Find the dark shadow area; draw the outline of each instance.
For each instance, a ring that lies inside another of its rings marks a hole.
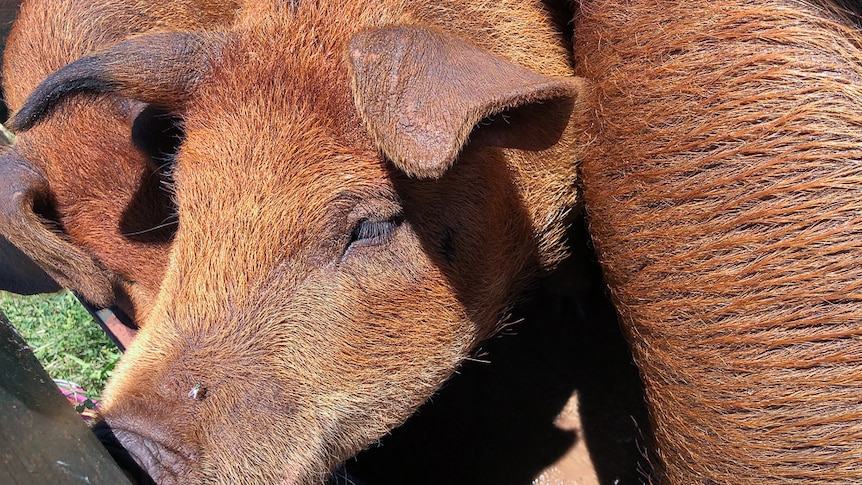
[[[3,88],[1,83],[0,85],[0,123],[5,123],[9,116],[9,110],[7,105],[5,101],[5,92]]]
[[[620,329],[615,309],[607,295],[605,285],[584,223],[579,220],[569,232],[573,255],[556,273],[578,283],[568,291],[578,296],[570,300],[577,310],[570,321],[579,328],[576,344],[579,400],[584,438],[601,484],[621,485],[647,483],[651,470],[642,453],[645,444],[649,442],[649,421],[643,394],[643,387],[627,343]]]
[[[123,212],[119,225],[121,232],[130,240],[141,243],[162,244],[171,243],[178,228],[176,209],[171,194],[170,187],[173,183],[172,172],[173,159],[183,140],[183,132],[179,125],[179,118],[160,108],[148,106],[135,118],[131,131],[132,140],[136,147],[148,156],[153,166],[142,177],[137,185],[137,191]]]
[[[60,286],[33,261],[2,235],[0,235],[0,290],[27,295],[42,293],[51,293],[61,290]]]
[[[352,482],[365,485],[403,484],[526,485],[578,441],[584,440],[590,452],[601,484],[630,484],[643,482],[640,444],[644,442],[639,431],[648,428],[640,381],[617,323],[613,306],[605,297],[600,272],[593,259],[582,220],[577,220],[571,233],[574,254],[559,272],[544,279],[528,301],[513,313],[524,320],[488,341],[473,360],[466,362],[456,376],[406,423],[381,440],[380,445],[358,455],[345,466]],[[574,390],[578,392],[583,428],[581,435],[557,428],[554,422]]]
[[[543,0],[546,7],[551,14],[551,18],[555,25],[555,29],[563,34],[562,36],[566,43],[566,48],[569,53],[573,52],[573,41],[574,31],[573,20],[576,7],[578,3],[570,0]]]
[[[383,439],[380,446],[360,454],[347,469],[368,485],[411,483],[416,484],[529,484],[542,469],[554,462],[583,437],[554,427],[553,420],[565,405],[576,384],[575,327],[559,321],[540,326],[526,321],[515,326],[505,335],[493,338],[477,354],[477,358],[491,362],[467,361],[454,378],[404,425]],[[540,319],[547,313],[556,311],[556,302],[538,298],[527,309]],[[564,344],[562,349],[547,348],[551,341]]]

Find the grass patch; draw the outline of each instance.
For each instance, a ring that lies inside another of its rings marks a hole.
[[[120,352],[71,293],[66,291],[51,295],[21,296],[0,291],[0,309],[31,347],[37,358],[52,378],[60,378],[75,382],[83,387],[91,399],[98,399],[120,356]]]

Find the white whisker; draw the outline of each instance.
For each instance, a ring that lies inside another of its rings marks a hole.
[[[139,231],[128,233],[121,233],[122,236],[126,237],[139,235],[150,232],[177,224],[178,224],[179,220],[175,220],[160,224],[151,228],[146,229]]]

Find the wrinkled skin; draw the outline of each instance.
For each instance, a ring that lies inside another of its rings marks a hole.
[[[317,483],[337,464],[370,444],[406,418],[444,382],[478,343],[498,329],[510,304],[537,270],[553,266],[563,256],[564,215],[576,204],[577,126],[584,83],[572,77],[565,40],[540,5],[521,1],[464,5],[458,2],[353,3],[301,2],[297,5],[248,3],[231,30],[137,38],[57,71],[12,121],[23,132],[53,112],[39,104],[80,78],[85,90],[108,91],[165,107],[182,117],[186,137],[173,163],[174,193],[180,222],[160,291],[139,335],[123,359],[107,391],[102,415],[119,440],[158,483]]]

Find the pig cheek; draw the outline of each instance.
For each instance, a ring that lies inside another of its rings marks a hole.
[[[289,321],[298,321],[298,315],[316,314],[315,320],[306,318],[300,330],[293,329],[289,336],[272,334],[268,362],[261,362],[253,385],[236,381],[235,393],[208,396],[208,415],[200,418],[213,426],[197,428],[194,439],[204,450],[201,466],[202,475],[230,481],[233,476],[248,480],[250,470],[274,475],[257,477],[263,482],[321,480],[333,467],[363,449],[402,422],[449,377],[472,346],[472,326],[450,288],[433,267],[426,266],[421,273],[391,274],[377,286],[365,278],[360,286],[352,276],[337,278],[335,283],[306,288],[295,301]],[[320,296],[324,294],[339,295],[336,300],[320,309]]]
[[[326,433],[319,425],[317,417],[311,411],[286,414],[284,406],[267,409],[260,405],[255,406],[259,412],[252,412],[251,408],[246,408],[244,412],[236,412],[237,408],[227,407],[231,400],[225,400],[220,403],[227,406],[208,417],[202,417],[213,426],[204,426],[197,429],[196,440],[205,451],[198,466],[201,475],[214,483],[294,483],[315,480],[321,482],[329,470],[329,455],[331,447],[325,442]]]
[[[325,359],[327,370],[324,374],[332,387],[316,395],[317,409],[332,419],[332,429],[338,434],[355,434],[342,442],[366,445],[399,424],[431,395],[455,370],[473,345],[477,332],[445,276],[423,253],[404,248],[394,258],[379,258],[380,266],[365,265],[366,273],[346,273],[337,279],[335,287],[342,299],[327,319],[331,326],[329,337],[332,354]],[[359,449],[345,450],[348,456]]]

